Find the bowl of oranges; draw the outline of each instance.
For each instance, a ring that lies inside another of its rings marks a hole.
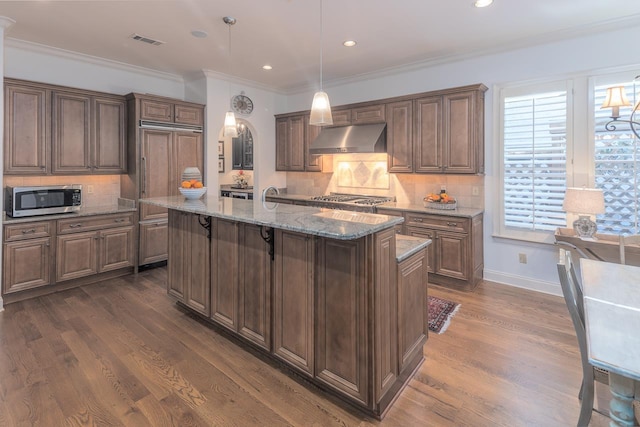
[[[192,179],[190,180],[183,180],[179,189],[180,193],[188,199],[193,200],[198,199],[203,196],[206,192],[207,188],[203,186],[202,182],[196,179]]]
[[[426,195],[423,200],[424,207],[433,209],[446,210],[452,210],[456,209],[457,205],[456,199],[445,192],[441,192],[440,194],[431,193]]]

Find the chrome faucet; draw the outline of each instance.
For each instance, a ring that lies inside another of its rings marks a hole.
[[[273,186],[269,186],[263,190],[262,195],[262,199],[263,203],[265,201],[267,196],[272,195],[279,195],[279,190],[277,187]]]

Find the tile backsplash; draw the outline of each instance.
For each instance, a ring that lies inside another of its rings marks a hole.
[[[373,195],[393,195],[399,203],[422,204],[423,197],[430,193],[439,193],[443,185],[449,194],[456,198],[460,207],[484,208],[484,176],[470,175],[420,174],[386,173],[386,154],[353,154],[349,155],[333,155],[334,166],[332,173],[287,172],[287,192],[295,194],[320,195],[332,192],[355,193]],[[324,161],[329,160],[330,156],[326,156]],[[379,168],[384,167],[384,172]]]
[[[87,207],[110,206],[117,205],[120,194],[120,175],[112,175],[52,176],[13,176],[5,175],[3,179],[3,186],[31,186],[52,185],[81,184],[83,187],[83,206]],[[89,186],[92,186],[93,193],[89,192]]]

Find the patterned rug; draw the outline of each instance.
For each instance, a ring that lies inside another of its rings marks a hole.
[[[432,296],[428,296],[428,327],[430,331],[441,334],[447,330],[452,318],[456,313],[460,307],[460,304],[447,300]]]

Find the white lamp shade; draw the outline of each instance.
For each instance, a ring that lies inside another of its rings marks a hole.
[[[312,104],[312,108],[311,110],[309,124],[319,126],[332,125],[333,123],[330,104],[328,96],[326,92],[320,91],[315,93]]]
[[[631,105],[626,95],[625,90],[623,86],[617,86],[615,87],[611,87],[607,89],[606,96],[601,108],[605,108],[627,106]]]
[[[238,133],[237,129],[235,116],[233,112],[230,111],[226,113],[224,124],[224,128],[223,137],[238,137]]]
[[[605,212],[604,198],[603,191],[599,189],[587,188],[567,188],[563,204],[563,210],[567,212],[582,214],[601,214]]]

